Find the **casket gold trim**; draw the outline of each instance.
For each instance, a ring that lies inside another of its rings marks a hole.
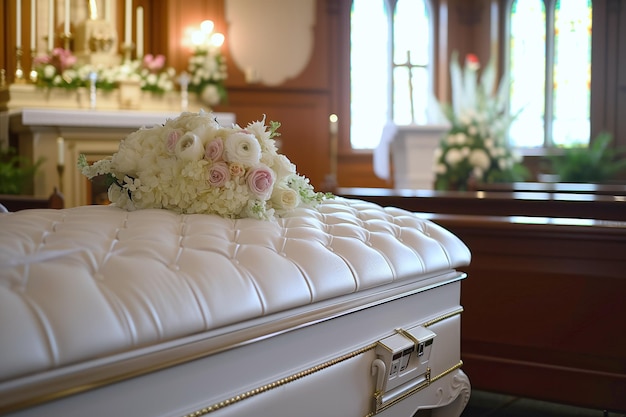
[[[378,345],[377,341],[354,351],[294,374],[245,392],[227,399],[187,414],[181,417],[198,417],[203,416],[257,395],[285,385],[358,356],[369,351],[375,349]],[[382,393],[377,392],[373,394],[376,401],[376,410],[365,417],[369,417],[374,415],[403,399],[426,387],[431,383],[443,377],[461,367],[463,363],[459,361],[460,362],[436,376],[431,378],[430,371],[430,367],[427,372],[425,381],[420,383],[405,393],[394,399],[383,404],[382,399]],[[434,318],[421,324],[424,328],[452,317],[459,315],[464,311],[462,307]]]

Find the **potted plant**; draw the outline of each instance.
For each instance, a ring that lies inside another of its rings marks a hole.
[[[549,159],[551,163],[553,171],[558,177],[560,182],[581,183],[587,183],[594,182],[599,183],[614,179],[619,172],[626,168],[626,159],[619,158],[619,152],[610,146],[612,139],[613,139],[611,134],[605,132],[600,134],[593,140],[589,146],[583,146],[564,149],[562,155],[551,155]]]
[[[34,164],[26,158],[18,155],[16,150],[12,147],[8,147],[4,149],[0,146],[0,194],[21,194],[24,190],[26,185],[33,180],[35,174],[43,162],[43,158],[39,160]]]

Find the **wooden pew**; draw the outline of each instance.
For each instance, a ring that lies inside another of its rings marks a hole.
[[[535,182],[514,182],[512,183],[502,183],[480,184],[477,187],[477,191],[490,191],[513,192],[536,192],[559,193],[591,194],[595,195],[626,196],[626,184],[608,184],[586,183],[557,183]]]
[[[12,212],[26,209],[43,208],[60,209],[64,208],[64,197],[55,186],[53,193],[47,198],[42,198],[29,195],[0,194],[0,205],[4,206],[9,212]]]
[[[463,283],[461,301],[465,309],[462,327],[462,359],[473,388],[603,410],[626,411],[626,266],[626,222],[552,218],[471,216],[423,213],[419,215],[430,219],[458,235],[472,251],[472,263],[466,270],[469,276]]]
[[[385,206],[394,206],[413,211],[436,213],[485,215],[490,216],[534,216],[580,218],[611,220],[626,220],[626,196],[559,192],[516,192],[494,191],[466,191],[400,190],[377,188],[340,188],[335,191],[337,195],[369,201]]]
[[[443,192],[422,190],[349,189],[337,189],[336,194],[409,210],[434,221],[460,237],[472,251],[472,262],[466,270],[469,276],[463,283],[461,300],[465,310],[462,327],[462,359],[473,388],[603,410],[626,412],[626,277],[626,199],[621,196],[552,192]]]

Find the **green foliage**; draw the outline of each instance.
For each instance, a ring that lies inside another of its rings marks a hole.
[[[563,155],[554,155],[549,157],[554,173],[558,174],[561,182],[600,182],[612,179],[622,170],[626,168],[626,160],[619,158],[619,153],[614,149],[610,147],[613,138],[611,134],[605,132],[600,134],[588,147],[577,147],[564,149]]]
[[[36,172],[44,161],[43,157],[34,164],[26,158],[18,155],[16,150],[10,146],[6,149],[0,149],[0,194],[20,194],[27,183],[32,180]]]

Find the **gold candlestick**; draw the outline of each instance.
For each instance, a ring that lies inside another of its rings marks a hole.
[[[70,50],[71,48],[71,44],[70,46],[71,41],[73,38],[73,34],[69,32],[59,33],[59,38],[62,40],[63,44],[65,50]]]
[[[37,83],[38,79],[38,75],[35,66],[36,51],[32,49],[31,54],[31,70],[29,76],[30,81],[33,83]]]
[[[25,83],[24,74],[21,63],[22,59],[23,51],[21,47],[17,47],[16,50],[16,58],[17,56],[16,65],[15,77],[14,82],[17,83]]]
[[[124,63],[130,63],[131,61],[131,56],[132,52],[135,48],[134,44],[130,43],[131,44],[126,44],[122,45],[122,50],[124,57]]]

